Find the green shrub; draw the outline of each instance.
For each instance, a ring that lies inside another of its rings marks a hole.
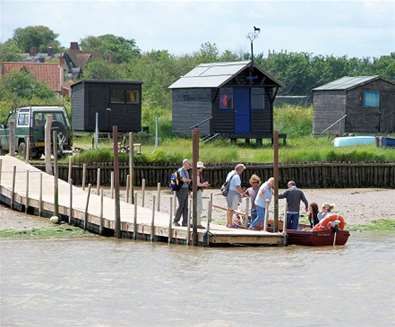
[[[276,129],[278,129],[281,133],[285,133],[289,136],[301,136],[310,135],[312,132],[313,108],[311,106],[309,107],[295,106],[286,105],[284,106],[274,108],[274,124]]]

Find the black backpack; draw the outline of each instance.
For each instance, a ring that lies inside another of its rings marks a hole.
[[[171,174],[169,183],[169,187],[171,191],[179,191],[181,188],[183,184],[179,173],[178,170],[177,171],[172,174]]]
[[[226,182],[221,186],[220,190],[222,194],[222,195],[226,197],[228,195],[230,186],[230,183],[232,179],[236,174],[236,173],[232,175],[228,181],[224,181]]]

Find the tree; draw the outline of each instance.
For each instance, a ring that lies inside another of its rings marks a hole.
[[[95,59],[89,61],[85,67],[83,71],[83,78],[88,79],[113,79],[113,80],[125,78],[125,70],[122,66],[117,64],[109,63],[102,59]]]
[[[134,39],[128,39],[110,34],[105,35],[97,36],[89,36],[81,40],[81,50],[94,53],[99,56],[103,59],[113,63],[123,63],[128,62],[133,59],[140,55],[140,49],[138,48]]]
[[[16,44],[17,43],[13,40],[9,40],[3,43],[0,43],[0,61],[18,61],[22,59],[22,55],[21,51]]]
[[[60,43],[56,39],[59,35],[55,33],[48,27],[39,25],[40,26],[29,26],[25,28],[17,28],[14,32],[13,40],[15,41],[18,48],[25,52],[29,52],[31,48],[35,47],[38,51],[42,52],[46,52],[50,45],[55,51],[59,51]]]

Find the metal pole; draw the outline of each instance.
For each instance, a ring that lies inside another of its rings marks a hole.
[[[96,112],[95,119],[95,129],[94,146],[96,150],[98,147],[99,131],[99,114],[100,113]]]
[[[273,147],[274,155],[273,166],[274,188],[274,211],[273,228],[273,232],[277,232],[278,230],[278,222],[279,210],[278,205],[279,197],[278,199],[279,179],[279,132],[275,129],[273,136]]]
[[[28,213],[29,199],[29,170],[26,170],[26,192],[25,197],[26,195],[25,211],[26,215]]]
[[[151,234],[150,238],[151,242],[153,242],[155,234],[154,235],[155,229],[155,199],[156,201],[155,195],[153,195],[152,202],[152,211],[151,228]]]
[[[11,156],[15,156],[15,150],[16,152],[15,145],[15,119],[14,121],[13,119],[9,121],[9,126],[8,124],[9,130],[8,140],[9,142],[9,155]]]
[[[86,163],[83,164],[82,179],[82,190],[85,190],[86,180],[87,167]]]
[[[115,201],[114,199],[115,205],[115,224],[114,229],[115,235],[117,238],[121,238],[120,221],[120,200],[119,177],[119,162],[118,139],[118,128],[117,126],[113,126],[113,130],[112,134],[113,140],[113,146],[114,164],[113,162],[114,170],[114,189]]]
[[[142,207],[144,207],[145,203],[145,179],[142,179]]]
[[[158,127],[159,123],[159,117],[156,117],[155,120],[155,148],[159,146],[159,125]]]
[[[13,166],[12,177],[12,190],[10,204],[11,209],[14,209],[15,195],[15,188],[16,172],[16,166]]]
[[[88,190],[86,202],[84,217],[84,230],[87,230],[88,222],[88,212],[89,204],[91,189],[91,184],[88,184]]]
[[[58,172],[57,153],[57,132],[53,130],[53,153],[54,161],[53,165],[54,173],[54,216],[58,217],[59,213],[58,193]]]
[[[103,233],[103,226],[104,224],[103,213],[104,195],[103,188],[100,188],[100,221],[99,234],[102,235]]]
[[[168,244],[171,244],[172,238],[172,229],[173,205],[173,201],[174,197],[172,196],[168,199],[170,199],[170,210],[169,217],[168,234]]]
[[[194,128],[192,131],[192,186],[193,198],[192,219],[193,223],[192,242],[195,247],[198,245],[197,218],[197,163],[199,159],[199,147],[200,133],[199,128]]]
[[[161,189],[161,185],[159,181],[157,184],[157,210],[159,213],[160,209],[160,201]]]
[[[134,204],[134,229],[133,236],[134,240],[137,240],[137,234],[138,230],[137,221],[137,213],[138,215],[137,211],[138,207],[137,206],[137,191],[134,196],[134,198],[136,202]]]
[[[99,168],[97,168],[97,177],[96,194],[100,195],[99,194],[100,190],[100,183],[101,169]]]
[[[72,222],[73,204],[73,189],[72,180],[70,177],[69,182],[69,220],[68,222],[71,226]]]
[[[129,134],[129,165],[130,185],[130,195],[129,200],[130,198],[130,203],[134,204],[135,203],[134,196],[134,147],[133,134],[131,131]]]
[[[73,157],[69,156],[68,161],[68,182],[71,178],[72,180],[72,158]]]
[[[30,159],[30,147],[31,149],[30,140],[30,136],[29,134],[26,138],[26,155],[25,159],[28,163]]]
[[[46,171],[48,174],[52,174],[51,155],[51,138],[52,118],[53,120],[52,115],[47,115],[45,126],[45,161]]]
[[[43,204],[42,195],[43,197],[42,187],[43,189],[43,173],[40,173],[39,182],[39,206],[38,210],[39,212],[39,216],[42,216]]]

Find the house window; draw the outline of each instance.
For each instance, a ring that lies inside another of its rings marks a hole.
[[[139,102],[139,94],[138,90],[126,90],[126,103],[133,104],[138,104]]]
[[[111,91],[111,103],[125,103],[125,90],[120,88],[112,88]]]
[[[17,125],[17,126],[21,127],[22,126],[29,126],[29,112],[20,112],[18,116]]]
[[[224,88],[220,89],[220,103],[219,105],[220,109],[233,109],[233,90],[230,88]]]
[[[363,92],[362,101],[362,105],[363,107],[372,108],[378,108],[380,103],[380,96],[379,91],[375,90],[364,90]]]
[[[251,106],[252,110],[256,111],[260,111],[264,110],[265,106],[265,89],[263,88],[252,88],[251,91]]]

